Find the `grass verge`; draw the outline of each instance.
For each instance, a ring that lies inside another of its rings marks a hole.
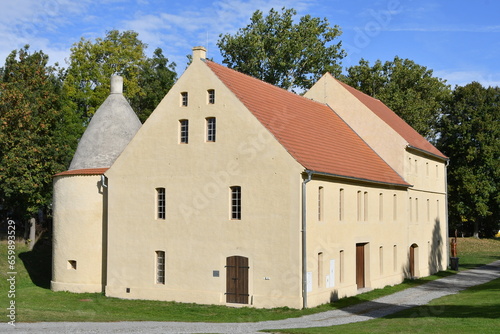
[[[251,322],[283,319],[321,312],[344,307],[371,300],[415,286],[419,285],[431,280],[454,274],[450,271],[440,272],[435,275],[417,280],[407,280],[399,285],[380,289],[313,308],[304,310],[286,308],[265,309],[245,308],[234,308],[212,305],[203,305],[157,301],[127,300],[106,297],[101,294],[79,294],[64,292],[54,292],[50,290],[51,260],[50,239],[41,239],[33,251],[28,251],[24,244],[18,243],[16,251],[18,256],[16,264],[16,322],[61,321],[161,321],[224,322]],[[467,269],[472,266],[488,263],[500,258],[500,240],[491,240],[459,239],[460,269]],[[7,255],[7,246],[4,241],[0,246],[0,305],[5,310],[9,302],[7,295],[8,288],[6,279],[8,270],[6,261]]]
[[[441,333],[445,334],[452,333],[498,333],[500,325],[500,313],[499,309],[500,291],[500,278],[488,283],[470,288],[457,294],[436,299],[425,305],[402,311],[386,317],[357,323],[325,327],[271,331],[277,333],[310,334],[337,333],[349,334],[376,333]]]

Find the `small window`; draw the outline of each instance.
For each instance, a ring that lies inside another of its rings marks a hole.
[[[216,140],[216,118],[214,117],[209,117],[211,118],[206,118],[207,136],[207,142],[215,142]]]
[[[383,221],[384,217],[384,206],[383,197],[383,193],[380,193],[379,196],[379,221]]]
[[[181,106],[187,107],[188,105],[188,92],[182,92],[181,95]]]
[[[321,185],[318,189],[318,221],[322,221],[323,219],[323,205],[324,189]]]
[[[415,198],[415,221],[418,222],[419,218],[419,209],[418,198]]]
[[[364,192],[364,202],[363,204],[364,208],[363,212],[364,212],[363,216],[363,220],[366,221],[368,220],[368,192]]]
[[[165,219],[166,215],[166,205],[165,192],[165,188],[158,188],[156,189],[157,193],[157,219]]]
[[[67,268],[69,269],[76,270],[77,268],[77,261],[75,260],[70,260],[69,259]]]
[[[344,220],[344,189],[340,189],[339,194],[339,220],[342,221]]]
[[[412,208],[413,208],[412,202],[412,198],[410,196],[409,198],[409,221],[411,222],[413,219],[413,212]]]
[[[393,271],[396,272],[397,270],[397,245],[394,245],[393,248]]]
[[[187,120],[180,120],[180,143],[188,144],[189,126],[189,121]]]
[[[208,97],[208,104],[215,104],[215,91],[214,89],[210,89],[207,91]]]
[[[361,209],[362,201],[361,203],[362,197],[362,193],[363,192],[359,191],[357,193],[357,220],[360,221],[361,221],[362,217],[362,207]]]
[[[324,253],[320,252],[318,254],[318,286],[319,288],[323,287],[323,254]]]
[[[165,252],[163,251],[156,251],[156,284],[165,284]]]
[[[397,196],[395,193],[393,196],[393,220],[396,221],[397,219],[397,212],[398,208],[397,207]]]
[[[239,186],[234,186],[230,188],[231,190],[231,219],[236,220],[241,220],[241,187]]]
[[[384,271],[383,254],[383,246],[380,246],[379,249],[379,269],[380,275],[382,275]]]
[[[426,201],[426,207],[427,217],[427,221],[430,221],[430,201],[428,198]]]
[[[344,281],[344,250],[341,250],[339,256],[339,269],[340,267],[339,279],[340,283],[343,283]]]

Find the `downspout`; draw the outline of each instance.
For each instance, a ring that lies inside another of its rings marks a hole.
[[[307,308],[307,261],[306,240],[306,226],[307,228],[306,220],[307,222],[306,215],[306,185],[311,179],[312,175],[312,171],[308,170],[304,170],[307,174],[307,178],[303,179],[302,186],[302,224],[301,228],[302,240],[302,287],[303,305],[303,309]]]

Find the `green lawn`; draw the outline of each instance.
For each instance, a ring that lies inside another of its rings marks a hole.
[[[383,318],[357,323],[327,327],[274,331],[278,333],[298,333],[305,334],[340,333],[346,334],[355,333],[443,333],[498,333],[500,329],[500,278],[488,283],[468,289],[457,294],[444,297],[431,301],[428,305],[417,307],[388,316]]]
[[[223,306],[203,305],[156,301],[126,300],[105,297],[101,294],[79,294],[64,292],[54,292],[50,291],[51,259],[50,239],[38,242],[33,252],[28,251],[23,244],[18,243],[16,252],[18,256],[16,267],[17,274],[16,289],[16,322],[53,321],[186,321],[227,322],[249,322],[282,319],[330,310],[370,300],[414,286],[421,284],[429,280],[453,274],[451,271],[442,272],[427,278],[412,281],[408,280],[399,285],[376,290],[350,298],[345,298],[333,303],[305,310],[298,310],[286,308],[267,309],[243,308],[232,308]],[[500,258],[500,240],[483,240],[459,239],[459,252],[461,269],[476,265],[488,263]],[[6,261],[7,255],[7,246],[5,242],[0,242],[0,297],[0,308],[5,309],[8,305],[6,274],[8,270]]]

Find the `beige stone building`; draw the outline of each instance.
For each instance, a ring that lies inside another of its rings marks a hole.
[[[54,259],[52,289],[78,292],[99,290],[112,297],[262,307],[311,307],[366,290],[399,283],[406,277],[428,275],[447,267],[446,157],[379,101],[367,96],[326,74],[302,97],[206,60],[203,47],[193,48],[193,62],[139,130],[135,117],[121,117],[133,126],[115,122],[113,136],[126,139],[124,144],[115,145],[121,140],[109,137],[95,147],[81,141],[74,161],[93,161],[89,164],[76,164],[54,177]],[[92,121],[99,130],[98,111]],[[119,88],[109,97],[121,96]],[[106,158],[93,160],[96,154]],[[84,151],[86,144],[95,148]]]

